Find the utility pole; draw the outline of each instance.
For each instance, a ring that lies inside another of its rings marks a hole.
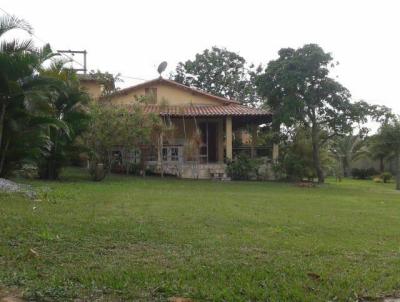
[[[73,56],[75,56],[75,54],[83,55],[83,65],[79,63],[83,68],[73,68],[73,70],[78,71],[83,71],[84,74],[88,73],[87,72],[87,51],[85,50],[80,51],[76,50],[57,50],[58,53],[63,54],[70,54]]]

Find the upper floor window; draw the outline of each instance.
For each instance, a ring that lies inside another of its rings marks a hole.
[[[157,88],[154,88],[148,87],[146,88],[145,89],[145,94],[147,102],[151,104],[156,104],[157,102]]]

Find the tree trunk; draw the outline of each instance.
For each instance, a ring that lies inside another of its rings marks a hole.
[[[158,152],[158,163],[160,170],[160,175],[163,179],[164,175],[163,162],[163,135],[161,132],[158,139],[158,147],[159,145]]]
[[[314,125],[312,128],[312,143],[313,155],[313,159],[314,165],[318,179],[318,183],[324,183],[324,174],[321,166],[320,157],[320,150],[318,136],[318,130]]]
[[[400,154],[397,154],[396,159],[396,190],[400,190]]]
[[[380,172],[383,173],[384,171],[384,158],[382,155],[380,158]]]
[[[56,160],[53,158],[51,158],[48,162],[48,179],[52,180],[56,180],[58,178],[56,166]]]
[[[0,120],[0,146],[2,143],[2,141],[4,129],[5,116],[6,110],[6,104],[3,100],[1,107]]]
[[[57,180],[59,176],[58,173],[58,165],[57,156],[58,140],[59,134],[58,130],[52,129],[50,129],[50,137],[52,141],[52,147],[50,151],[49,157],[45,158],[45,169],[46,169],[44,177],[46,179],[53,180]]]
[[[343,159],[343,175],[344,177],[348,177],[350,174],[350,169],[347,161],[344,157]]]
[[[50,156],[44,158],[44,162],[41,167],[42,171],[40,177],[44,179],[53,180],[57,180],[59,176],[58,174],[59,172],[57,165],[56,144],[57,143],[53,142],[53,146],[50,152]]]
[[[145,146],[141,146],[140,149],[140,164],[141,176],[145,177],[146,173],[146,163],[147,155],[147,150]]]
[[[8,149],[10,143],[10,139],[8,139],[1,153],[0,168],[0,175],[2,176],[4,172],[4,167],[5,159]]]
[[[124,162],[126,171],[125,171],[127,176],[128,176],[130,171],[129,172],[130,168],[130,163],[129,158],[130,152],[127,152],[126,149],[128,148],[124,148],[124,154],[123,152],[124,156],[123,158]]]
[[[109,150],[107,150],[107,166],[106,170],[108,174],[109,173],[111,172],[112,158],[112,152],[109,148]]]
[[[6,109],[6,105],[4,99],[1,105],[0,122],[0,153],[2,156],[2,162],[5,162],[4,161],[3,158],[4,157],[7,150],[4,149],[6,148],[2,148],[3,146],[3,142],[4,126]],[[1,165],[0,168],[0,175],[4,174],[3,173],[3,167],[4,167],[3,163]]]

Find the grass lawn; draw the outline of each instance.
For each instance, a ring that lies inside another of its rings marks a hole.
[[[47,187],[51,190],[39,200],[32,201],[18,195],[0,194],[0,286],[20,288],[28,299],[43,301],[66,301],[74,299],[116,301],[164,301],[173,296],[190,298],[196,301],[353,301],[359,297],[392,294],[400,289],[400,194],[394,190],[394,184],[377,184],[370,181],[344,180],[341,184],[331,180],[324,186],[317,188],[300,188],[290,184],[266,182],[222,182],[112,176],[101,182],[91,182],[81,170],[68,170],[61,182],[29,181],[36,188]],[[36,256],[29,249],[38,252]]]

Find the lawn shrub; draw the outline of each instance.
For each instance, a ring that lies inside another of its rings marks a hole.
[[[16,175],[20,176],[21,177],[29,179],[33,179],[38,177],[38,169],[37,165],[33,164],[25,164],[23,165],[22,165],[21,169],[17,171]]]
[[[237,156],[234,160],[228,163],[226,171],[229,176],[234,180],[248,180],[252,174],[256,174],[257,166],[257,162],[248,156],[244,154],[242,154]]]
[[[380,178],[384,183],[388,183],[392,178],[392,174],[389,172],[384,172],[380,174]]]
[[[377,174],[376,170],[372,167],[370,168],[365,168],[367,169],[361,168],[362,169],[357,168],[353,168],[352,171],[352,177],[355,179],[368,179]]]
[[[316,175],[315,170],[308,159],[304,159],[303,157],[299,156],[293,152],[289,152],[284,159],[283,164],[284,169],[289,180],[301,180],[305,178],[309,179],[313,179]]]
[[[127,174],[132,175],[139,176],[141,175],[141,171],[142,169],[140,164],[138,163],[134,163],[122,164],[118,162],[114,162],[116,163],[113,163],[111,168],[111,172],[119,174]],[[128,172],[127,170],[128,167]]]
[[[382,181],[383,183],[382,178],[378,177],[374,177],[373,180],[375,183],[382,183]]]

